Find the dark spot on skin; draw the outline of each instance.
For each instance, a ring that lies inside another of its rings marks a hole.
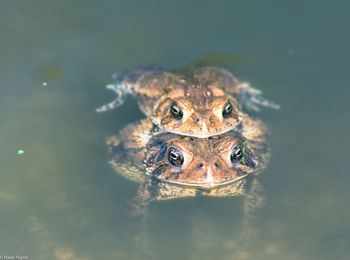
[[[213,138],[212,137],[208,137],[208,140],[212,140]]]
[[[154,124],[153,125],[151,132],[155,133],[153,132],[159,132],[159,127]]]
[[[200,120],[198,118],[194,121],[197,123],[199,123]]]
[[[244,164],[249,167],[253,169],[257,168],[256,167],[256,165],[253,160],[253,156],[249,150],[246,150],[245,162]]]
[[[251,168],[255,169],[256,165],[255,164],[252,160],[247,160],[245,161],[245,165],[246,165]]]
[[[168,168],[168,166],[164,164],[162,165],[161,165],[155,169],[152,173],[153,176],[158,176],[162,174],[164,171],[165,173],[166,168]]]
[[[165,88],[163,91],[164,94],[168,94],[171,90],[171,88]]]
[[[215,161],[214,165],[217,169],[219,166]]]
[[[209,119],[210,124],[213,125],[213,120],[211,116]]]

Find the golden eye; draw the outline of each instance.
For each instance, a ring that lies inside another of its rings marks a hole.
[[[172,117],[179,120],[180,118],[181,120],[183,116],[183,112],[181,108],[175,103],[174,102],[171,106],[170,110]]]
[[[184,157],[182,153],[178,148],[174,147],[170,147],[168,151],[167,158],[168,158],[168,162],[172,165],[176,167],[180,167],[184,162]]]
[[[231,115],[233,111],[233,107],[231,103],[230,102],[229,100],[228,102],[225,106],[222,111],[222,115],[224,118],[228,118]]]

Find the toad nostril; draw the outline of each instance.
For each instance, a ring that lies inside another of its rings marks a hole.
[[[217,169],[219,166],[215,161],[214,165]]]
[[[203,163],[200,163],[198,166],[198,168],[203,168],[204,164],[203,166]]]
[[[213,118],[211,116],[209,119],[209,122],[212,126],[213,124]]]
[[[199,123],[200,119],[198,118],[194,121],[198,124]]]

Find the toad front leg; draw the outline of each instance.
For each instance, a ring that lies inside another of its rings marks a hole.
[[[122,105],[128,95],[134,95],[139,92],[142,87],[142,80],[147,77],[154,74],[158,73],[162,70],[159,68],[154,66],[150,67],[138,68],[129,70],[121,71],[123,72],[113,74],[113,79],[114,83],[106,85],[106,88],[115,92],[117,96],[113,101],[105,105],[101,106],[96,109],[97,112],[103,112],[111,110],[116,108]]]

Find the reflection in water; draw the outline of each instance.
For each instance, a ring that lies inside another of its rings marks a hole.
[[[53,255],[57,260],[86,260],[90,258],[84,257],[78,257],[72,248],[62,246],[62,244],[67,244],[61,241],[36,217],[33,216],[28,218],[28,229],[30,233],[31,231],[33,241],[36,241],[36,246],[39,252],[38,259],[53,259]]]

